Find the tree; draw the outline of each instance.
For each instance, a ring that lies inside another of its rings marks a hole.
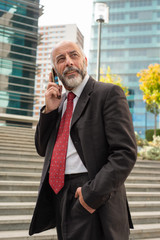
[[[147,105],[146,110],[154,114],[155,118],[154,135],[156,135],[157,123],[157,116],[160,112],[160,64],[156,64],[152,65],[152,64],[148,66],[148,69],[144,69],[137,73],[137,77],[140,77],[139,82],[141,83],[140,86],[140,90],[142,90],[143,94],[143,99],[146,103]]]
[[[129,93],[128,88],[123,85],[121,81],[123,80],[118,76],[119,75],[113,74],[111,72],[110,66],[109,68],[108,66],[106,75],[105,77],[103,76],[100,77],[100,81],[106,83],[110,83],[120,86],[123,90],[126,96],[128,96]]]

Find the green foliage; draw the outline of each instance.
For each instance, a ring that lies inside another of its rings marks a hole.
[[[150,129],[146,130],[145,135],[145,139],[146,137],[147,141],[153,141],[154,129]],[[156,136],[160,136],[160,129],[157,129],[156,132]]]
[[[153,103],[157,104],[160,109],[160,64],[158,64],[152,65],[152,64],[148,66],[148,69],[144,69],[137,73],[137,76],[140,77],[140,81],[139,79],[140,83],[141,81],[140,88],[143,92],[143,98],[146,102],[148,104],[153,104]]]
[[[135,134],[137,146],[144,147],[142,146],[147,146],[148,144],[147,140],[146,139],[142,139],[138,134],[136,131]]]
[[[139,154],[143,159],[154,160],[160,160],[160,136],[155,136],[154,134],[153,138],[153,142],[150,143],[150,146],[144,146],[139,153]]]
[[[157,122],[157,116],[159,112],[160,114],[160,64],[153,64],[155,65],[150,64],[148,67],[148,69],[144,69],[137,73],[137,77],[140,77],[139,82],[141,83],[140,86],[141,91],[142,89],[143,95],[143,100],[146,102],[147,106],[147,111],[149,111],[155,115],[155,122],[154,133],[156,136]]]
[[[114,74],[111,73],[111,70],[109,66],[108,66],[106,75],[105,77],[103,76],[100,77],[100,81],[106,83],[110,83],[120,86],[123,90],[126,96],[128,96],[129,92],[127,87],[126,87],[122,84],[122,80],[118,75]],[[102,73],[102,70],[101,71]]]
[[[143,159],[154,160],[160,160],[160,147],[146,147],[142,149],[140,153],[140,155]]]

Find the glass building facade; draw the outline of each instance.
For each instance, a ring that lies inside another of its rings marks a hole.
[[[136,75],[141,69],[145,69],[151,64],[160,63],[160,0],[112,0],[100,1],[93,1],[93,6],[97,2],[106,2],[109,8],[109,23],[102,25],[101,40],[101,56],[100,65],[104,76],[109,65],[111,69],[111,72],[120,76],[124,85],[129,88],[129,92],[128,101],[133,120],[135,131],[142,137],[144,137],[146,129],[154,128],[154,115],[146,111],[145,104],[143,100],[143,95],[139,87],[139,80]],[[96,78],[97,47],[98,33],[98,23],[95,22],[94,15],[94,10],[93,12],[92,21],[91,40],[89,56],[89,73]]]
[[[36,66],[36,52],[38,41],[38,20],[40,13],[39,4],[39,0],[4,0],[6,1],[1,0],[0,3],[0,113],[14,114],[18,115],[31,116],[33,115],[34,91],[35,78]]]

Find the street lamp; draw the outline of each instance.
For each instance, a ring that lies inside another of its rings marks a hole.
[[[106,3],[102,2],[99,2],[95,3],[95,21],[98,22],[98,39],[97,56],[97,79],[99,82],[100,78],[100,66],[101,50],[101,33],[102,23],[108,23],[109,21],[109,8]]]

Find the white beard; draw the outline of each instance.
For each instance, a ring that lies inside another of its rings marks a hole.
[[[64,87],[65,86],[68,88],[75,88],[79,85],[80,85],[83,80],[81,75],[78,74],[78,76],[70,77],[65,77],[63,80]]]

